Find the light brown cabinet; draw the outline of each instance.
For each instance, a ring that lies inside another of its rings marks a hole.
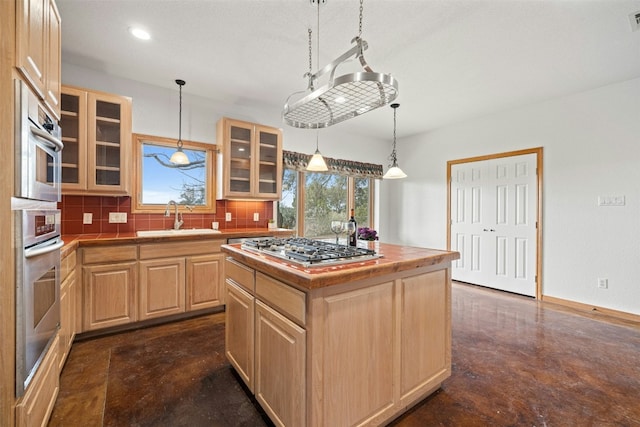
[[[140,303],[139,320],[181,313],[185,311],[185,257],[178,258],[143,260],[139,262],[140,279],[139,286],[139,299]]]
[[[61,278],[60,301],[60,310],[61,314],[59,334],[59,370],[62,370],[72,344],[76,331],[77,301],[76,256],[76,252],[74,251],[61,260]]]
[[[119,244],[81,248],[82,272],[82,317],[83,332],[194,311],[218,307],[224,304],[224,256],[220,253],[223,240],[185,240],[159,243]]]
[[[186,258],[186,311],[192,311],[220,306],[224,304],[224,255],[220,254],[212,254],[214,255],[193,256]]]
[[[242,199],[279,200],[281,196],[282,164],[282,133],[280,129],[243,121],[226,118],[222,118],[217,125],[217,143],[221,150],[218,160],[217,199]]]
[[[232,365],[249,388],[276,426],[293,426],[304,425],[306,414],[306,332],[304,328],[305,316],[305,294],[261,273],[257,272],[228,257],[225,263],[226,287],[226,317],[225,354]]]
[[[305,392],[306,331],[261,301],[256,299],[255,308],[255,377],[254,392],[256,399],[268,414],[276,426],[302,426],[305,422]]]
[[[245,383],[252,393],[254,390],[254,311],[255,297],[243,289],[236,283],[227,279],[226,286],[225,329],[225,353],[228,360]]]
[[[49,348],[24,395],[17,401],[16,408],[16,427],[21,427],[46,426],[54,406],[59,390],[59,369],[58,358],[59,338],[57,335]]]
[[[44,100],[46,104],[56,118],[60,118],[60,91],[61,37],[60,16],[54,0],[18,0],[16,4],[16,66],[40,99]]]
[[[115,246],[88,248],[81,248],[82,255],[83,325],[83,331],[87,331],[131,323],[137,320],[137,298],[136,294],[137,274],[137,248],[134,244],[125,246]]]
[[[278,278],[278,265],[252,256],[243,261],[232,258],[235,250],[230,250],[232,257],[227,258],[225,265],[227,298],[225,355],[276,426],[374,426],[385,425],[414,404],[434,392],[451,373],[451,296],[450,261],[341,283],[331,286],[304,289]]]
[[[44,100],[56,117],[60,119],[61,104],[60,106],[61,98],[61,20],[60,15],[54,0],[45,0],[48,7],[48,24],[47,33],[48,33],[46,54],[47,68]]]
[[[63,86],[61,98],[61,118],[62,140],[65,145],[62,157],[62,193],[67,194],[128,195],[130,176],[129,170],[131,142],[131,99],[127,97],[67,86]]]
[[[221,240],[174,242],[141,244],[139,259],[140,283],[139,281],[140,320],[219,306],[223,304],[223,257],[220,253]]]

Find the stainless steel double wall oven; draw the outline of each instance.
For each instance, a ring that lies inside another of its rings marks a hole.
[[[12,200],[12,216],[15,234],[16,319],[16,396],[23,395],[58,330],[60,322],[60,250],[64,243],[61,239],[60,211],[56,207],[60,199],[61,177],[61,153],[63,145],[60,139],[60,129],[55,120],[50,117],[35,95],[24,82],[15,79],[15,163],[14,196]]]

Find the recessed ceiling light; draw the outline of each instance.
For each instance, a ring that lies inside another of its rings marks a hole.
[[[130,33],[135,37],[142,40],[148,40],[151,38],[150,34],[146,31],[140,28],[136,27],[132,27],[130,28],[129,29]]]
[[[341,104],[345,102],[346,102],[346,101],[345,97],[341,96],[339,96],[334,99],[335,102]]]

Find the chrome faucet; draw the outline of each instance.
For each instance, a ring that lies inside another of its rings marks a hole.
[[[170,206],[174,204],[175,210],[175,217],[173,230],[179,230],[181,226],[182,226],[184,222],[183,218],[182,213],[179,212],[179,204],[174,201],[175,200],[171,200],[167,203],[164,216],[166,217],[170,217]],[[193,211],[192,207],[188,205],[184,206],[191,211]]]

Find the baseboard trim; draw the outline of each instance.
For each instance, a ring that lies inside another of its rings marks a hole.
[[[608,316],[640,324],[640,315],[612,309],[591,305],[569,300],[543,295],[541,299],[545,302],[561,305],[578,311],[602,314]]]

